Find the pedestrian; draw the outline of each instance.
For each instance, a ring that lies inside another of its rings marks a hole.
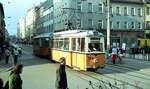
[[[118,54],[118,58],[120,63],[122,62],[123,54],[123,50],[120,46]]]
[[[57,70],[56,71],[56,84],[55,82],[56,86],[56,89],[68,89],[67,86],[67,77],[65,69],[66,59],[63,57],[61,57],[59,61],[60,63],[60,64]]]
[[[14,58],[14,65],[16,65],[17,64],[19,52],[18,51],[16,47],[13,52]]]
[[[3,81],[1,77],[0,79],[0,89],[4,89],[3,86]]]
[[[117,49],[118,48],[114,47],[112,49],[112,56],[111,54],[113,64],[117,63],[116,62],[117,56]]]
[[[8,64],[10,54],[11,54],[8,48],[7,49],[6,47],[5,52],[6,64]]]
[[[0,62],[2,58],[2,48],[0,46]]]
[[[22,80],[20,74],[21,74],[23,69],[23,65],[22,64],[19,64],[15,65],[9,76],[9,80],[8,81],[9,85],[9,89],[22,89]]]
[[[22,54],[21,47],[18,48],[19,57],[21,57]]]

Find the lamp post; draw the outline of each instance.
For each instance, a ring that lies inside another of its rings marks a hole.
[[[110,0],[107,0],[107,50],[111,49],[110,48]]]

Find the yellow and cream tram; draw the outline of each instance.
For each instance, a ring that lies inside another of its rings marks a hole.
[[[55,62],[59,61],[60,56],[61,57],[65,57],[66,59],[66,65],[78,70],[85,70],[85,71],[89,68],[93,68],[95,69],[100,67],[104,67],[105,65],[105,53],[104,42],[104,38],[103,34],[96,31],[82,30],[71,30],[67,31],[59,32],[53,34],[53,48],[51,49],[52,55],[52,60],[57,61]]]

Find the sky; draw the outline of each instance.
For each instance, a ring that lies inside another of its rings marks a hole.
[[[17,23],[19,22],[19,18],[23,16],[23,17],[25,16],[28,9],[31,8],[34,4],[37,5],[41,2],[47,1],[45,0],[0,0],[0,1],[3,5],[5,16],[6,29],[8,30],[9,35],[16,35],[17,31]]]

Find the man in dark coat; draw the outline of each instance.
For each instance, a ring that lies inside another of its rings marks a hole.
[[[67,89],[67,77],[65,69],[66,59],[63,57],[61,57],[60,60],[60,64],[57,70],[56,71],[56,89]]]

